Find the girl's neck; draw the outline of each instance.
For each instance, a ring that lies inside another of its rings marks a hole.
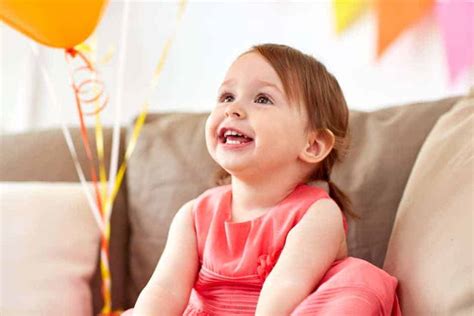
[[[250,212],[260,213],[272,207],[277,204],[293,191],[301,181],[291,179],[282,181],[269,181],[272,179],[266,179],[262,181],[249,183],[242,180],[236,177],[232,177],[232,209],[235,214],[242,214]]]

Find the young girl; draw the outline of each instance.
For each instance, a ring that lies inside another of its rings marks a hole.
[[[335,78],[314,58],[285,45],[266,44],[256,46],[243,54],[231,65],[219,90],[217,104],[206,121],[206,143],[210,156],[230,175],[231,183],[210,189],[182,206],[175,216],[171,225],[166,246],[154,273],[138,299],[134,310],[127,311],[126,315],[270,315],[400,315],[396,292],[397,280],[382,270],[365,261],[348,256],[346,240],[347,228],[345,215],[357,217],[351,210],[350,201],[329,178],[334,162],[340,161],[347,147],[348,111],[342,92]],[[328,184],[328,190],[307,183],[318,180]]]

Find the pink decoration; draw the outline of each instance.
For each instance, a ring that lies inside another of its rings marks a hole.
[[[450,81],[454,82],[461,73],[472,65],[474,61],[474,2],[469,0],[447,0],[437,2],[436,9],[436,13],[445,45],[447,60],[449,69]]]
[[[278,259],[280,254],[281,254],[281,248],[280,250],[272,252],[271,254],[263,254],[258,257],[257,262],[257,273],[261,280],[264,281],[272,270]]]

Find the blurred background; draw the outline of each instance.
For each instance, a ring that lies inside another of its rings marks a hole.
[[[334,1],[188,1],[182,18],[177,25],[178,2],[174,1],[132,1],[128,2],[128,16],[123,18],[125,1],[110,1],[94,34],[99,73],[111,102],[101,114],[103,125],[110,126],[114,121],[117,90],[121,91],[121,124],[128,124],[138,115],[145,100],[150,100],[149,112],[168,111],[206,112],[211,110],[215,104],[217,89],[227,69],[235,58],[254,44],[270,42],[290,45],[319,59],[337,78],[343,90],[350,109],[368,111],[408,102],[429,100],[467,93],[474,80],[473,64],[452,76],[450,72],[443,34],[435,9],[429,10],[399,35],[386,49],[381,56],[377,55],[377,16],[375,10],[369,6],[359,12],[352,22],[338,33]],[[69,126],[78,126],[79,122],[73,94],[71,90],[64,50],[42,46],[3,23],[0,27],[1,92],[1,112],[0,133],[11,133],[57,127],[64,121]],[[177,30],[157,85],[150,93],[149,85],[167,38]],[[50,77],[61,111],[54,107],[47,91],[41,68],[45,69]],[[123,54],[123,84],[119,85],[120,54]],[[32,46],[38,48],[38,55],[33,54]],[[467,45],[473,46],[472,37]]]

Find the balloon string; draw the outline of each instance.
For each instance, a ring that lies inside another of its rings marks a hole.
[[[69,73],[72,86],[76,103],[76,107],[78,111],[79,115],[81,137],[86,154],[89,168],[89,172],[92,180],[96,196],[98,208],[103,218],[103,207],[101,199],[101,195],[98,187],[97,180],[98,182],[96,169],[94,165],[94,159],[91,148],[88,136],[87,129],[85,125],[84,118],[84,114],[82,110],[82,102],[80,96],[80,89],[79,87],[83,86],[82,82],[78,84],[76,83],[76,79],[73,72],[69,68]],[[69,56],[72,58],[79,56],[86,65],[87,69],[91,72],[94,72],[94,70],[87,58],[81,53],[72,48],[67,50],[66,51],[66,60],[71,67],[71,59],[67,57]],[[83,69],[82,67],[76,69]]]
[[[84,192],[86,196],[87,201],[92,211],[95,220],[101,232],[104,230],[103,220],[101,217],[100,211],[97,206],[93,201],[86,179],[81,167],[72,139],[71,134],[64,121],[65,120],[61,120],[61,129],[63,134],[65,138],[66,144],[69,150],[75,168]],[[46,84],[47,91],[52,103],[56,110],[60,112],[62,117],[64,117],[63,111],[61,106],[60,106],[56,95],[49,75],[43,64],[39,63],[39,67],[44,80]],[[30,43],[30,47],[37,60],[39,60],[39,55],[37,47]]]
[[[130,1],[128,0],[124,0],[123,3],[122,18],[122,22],[120,36],[120,47],[118,59],[117,82],[115,93],[115,98],[114,102],[115,106],[115,112],[113,128],[111,152],[109,171],[109,176],[108,195],[110,196],[115,185],[116,175],[118,165],[118,161],[120,142],[120,124],[122,109],[122,97],[124,76],[127,47],[127,42]]]
[[[108,102],[104,102],[101,106],[100,96],[104,94],[104,85],[97,77],[97,71],[90,72],[92,79],[85,79],[84,82],[88,82],[101,83],[101,91],[96,84],[92,86],[94,97],[88,100],[94,104],[94,111],[91,113],[95,114],[95,129],[96,147],[99,164],[99,173],[101,197],[102,205],[105,205],[107,192],[107,176],[105,168],[104,149],[104,140],[102,123],[100,117],[100,113]],[[80,53],[90,53],[90,60],[88,59],[82,54],[83,58],[85,61],[86,66],[78,67],[82,70],[95,69],[96,60],[97,58],[96,54],[97,44],[97,36],[94,34],[90,39],[90,44],[82,43],[74,47],[74,50],[70,50],[71,53],[75,55]]]
[[[110,255],[109,251],[110,247],[110,221],[104,221],[105,229],[101,235],[100,258],[100,267],[102,283],[101,285],[101,289],[104,305],[102,312],[109,315],[120,314],[121,311],[111,312],[112,306],[112,299],[111,290],[112,282],[109,262]],[[104,106],[100,106],[99,98],[95,98],[94,102],[96,127],[95,125],[96,147],[99,164],[99,172],[101,195],[101,200],[102,206],[105,205],[107,198],[107,178],[104,155],[104,145],[103,128],[100,116],[100,113]],[[96,49],[92,49],[91,52],[93,60],[95,60]],[[97,72],[92,72],[93,80],[97,80]],[[91,39],[94,43],[93,47],[96,48],[96,38],[95,36]],[[94,86],[94,95],[98,94],[97,86]],[[104,219],[108,218],[107,214],[103,211]]]
[[[99,113],[96,116],[96,146],[99,162],[99,172],[101,196],[102,205],[104,205],[106,200],[107,193],[106,188],[107,190],[107,178],[104,159],[104,145],[103,128],[101,123]]]
[[[131,139],[127,147],[124,159],[116,175],[112,176],[114,170],[112,162],[111,169],[110,179],[114,179],[113,183],[109,182],[112,186],[112,190],[105,194],[106,199],[104,204],[104,192],[98,196],[98,203],[104,224],[101,237],[100,267],[102,279],[102,292],[104,303],[100,315],[119,315],[120,311],[112,311],[111,284],[111,278],[109,262],[110,230],[111,232],[110,220],[113,203],[117,195],[124,177],[128,162],[133,152],[142,128],[145,122],[148,111],[148,101],[146,101],[138,118],[135,123]],[[105,172],[102,168],[103,164],[103,136],[101,132],[101,127],[99,114],[108,102],[108,97],[101,106],[97,106],[98,100],[102,97],[103,87],[97,79],[95,71],[88,59],[80,52],[75,50],[71,50],[67,56],[73,57],[78,56],[86,65],[75,69],[75,72],[89,71],[94,75],[92,79],[88,79],[83,81],[78,84],[74,84],[74,76],[71,76],[80,118],[81,126],[81,132],[85,127],[81,103],[88,103],[93,102],[96,106],[94,112],[90,113],[96,115],[96,142],[100,166],[101,184],[104,183],[103,176]],[[171,45],[176,35],[176,29],[167,39],[150,83],[150,90],[156,87]],[[81,98],[81,93],[84,94],[84,87],[95,82],[94,88],[101,87],[101,93],[97,94],[97,90],[94,90],[94,95],[88,99]],[[181,0],[176,22],[179,22],[183,14],[186,2],[185,0]],[[90,153],[90,147],[86,133],[82,133],[84,146]],[[118,117],[116,111],[116,120],[114,128],[113,142],[117,142],[116,131]],[[97,195],[96,177],[93,178]],[[114,150],[112,150],[112,159],[118,155],[113,155]]]
[[[148,111],[148,103],[146,102],[143,106],[142,110],[138,118],[135,123],[132,135],[127,147],[124,159],[117,173],[116,180],[113,188],[112,193],[107,200],[105,208],[106,209],[105,213],[109,216],[106,221],[106,225],[110,224],[111,209],[114,201],[117,195],[124,177],[128,162],[133,152],[135,147],[138,140],[139,135],[143,126],[145,122]]]
[[[104,143],[103,126],[101,120],[100,113],[103,108],[103,105],[101,106],[99,98],[94,98],[95,128],[96,147],[99,164],[99,170],[100,188],[102,205],[105,205],[107,197],[107,175],[105,166],[104,147]],[[90,39],[90,44],[82,43],[74,48],[79,52],[90,53],[90,66],[94,69],[97,62],[97,53],[98,45],[97,36],[94,34]],[[93,95],[104,94],[104,85],[101,85],[102,91],[96,86],[93,86]],[[99,82],[97,75],[97,70],[92,73],[92,81]],[[91,81],[90,79],[86,81]]]
[[[146,118],[148,109],[149,102],[148,101],[150,92],[158,86],[158,80],[160,76],[172,44],[176,36],[178,27],[180,24],[187,2],[186,0],[180,0],[179,6],[176,18],[176,24],[174,30],[168,37],[162,50],[149,85],[148,92],[146,96],[146,100],[143,105],[139,116],[135,123],[134,131],[127,147],[126,154],[117,174],[113,188],[105,205],[105,213],[109,216],[106,221],[106,225],[110,220],[112,204],[120,188],[127,166],[128,161],[135,147],[139,135]]]
[[[85,100],[80,98],[80,92],[85,83],[96,81],[97,74],[87,57],[77,50],[71,49],[66,50],[66,59],[71,69],[75,58],[79,57],[79,62],[84,64],[74,70],[70,70],[70,75],[77,108],[79,115],[81,135],[83,143],[87,156],[92,179],[96,195],[97,204],[104,224],[104,228],[101,232],[100,255],[100,267],[102,282],[101,290],[104,302],[104,306],[101,313],[105,315],[111,315],[112,311],[111,286],[111,278],[109,260],[110,223],[105,220],[109,217],[104,211],[104,195],[99,191],[96,170],[93,163],[93,158],[90,144],[84,120],[84,114],[82,110],[82,101]],[[78,78],[74,76],[74,71],[82,71],[87,70],[86,74],[93,78],[77,82]],[[96,125],[96,133],[99,137],[98,142],[96,139],[96,145],[103,144],[103,140],[101,136],[101,125],[99,120],[99,126]],[[95,115],[97,122],[100,108],[97,106],[98,98],[90,99],[95,101],[96,107]],[[104,151],[99,148],[98,152]],[[103,158],[101,164],[103,166]]]

